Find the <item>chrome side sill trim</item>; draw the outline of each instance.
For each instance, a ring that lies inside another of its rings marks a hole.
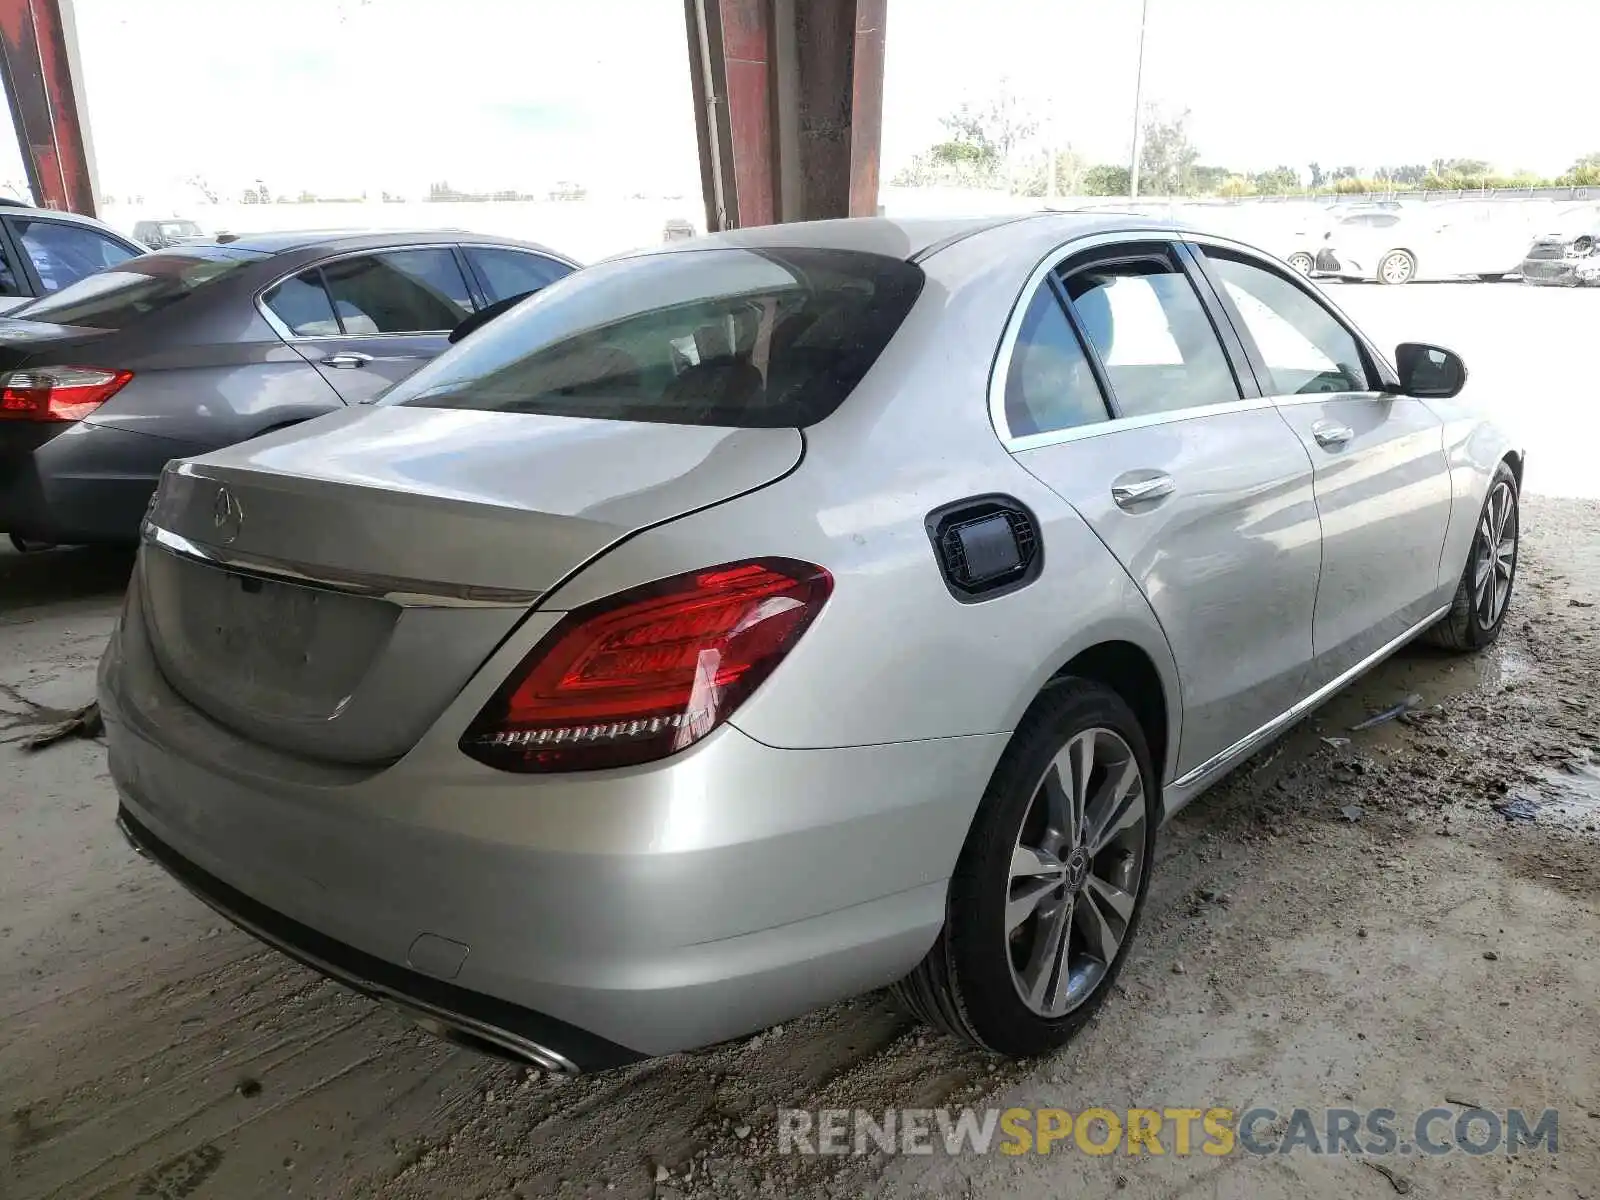
[[[385,600],[403,607],[528,608],[539,600],[545,592],[428,581],[351,571],[319,571],[314,574],[278,561],[260,558],[205,546],[146,521],[141,529],[143,542],[174,555],[241,574]]]
[[[1182,797],[1179,806],[1198,792],[1198,785],[1227,765],[1236,761],[1322,703],[1336,692],[1405,645],[1448,613],[1451,606],[1447,603],[1368,656],[1234,744],[1173,781],[1168,787],[1172,791],[1191,794]],[[1168,804],[1168,815],[1178,807]]]

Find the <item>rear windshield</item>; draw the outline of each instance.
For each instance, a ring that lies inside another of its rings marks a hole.
[[[899,259],[856,251],[810,248],[713,249],[660,254],[599,264],[557,282],[476,332],[384,395],[378,403],[732,427],[808,426],[830,414],[856,386],[899,327],[918,295],[924,278],[920,267]]]
[[[196,247],[143,255],[96,273],[11,311],[10,317],[66,325],[118,330],[149,314],[179,302],[214,281],[261,257],[258,252],[215,246]]]

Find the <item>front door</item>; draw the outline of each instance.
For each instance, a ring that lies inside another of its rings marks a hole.
[[[1440,603],[1439,567],[1452,499],[1440,420],[1421,401],[1380,392],[1374,366],[1358,337],[1300,282],[1256,257],[1215,246],[1200,250],[1246,346],[1259,381],[1311,457],[1322,530],[1322,569],[1313,630],[1315,657],[1312,683],[1319,686],[1369,657],[1422,620]]]
[[[1006,371],[1008,442],[1021,464],[1075,507],[1141,588],[1166,634],[1179,672],[1184,714],[1178,768],[1181,775],[1255,731],[1300,700],[1309,659],[1320,550],[1310,464],[1303,446],[1270,405],[1243,395],[1224,346],[1173,246],[1159,242],[1119,246],[1073,258],[1033,297]]]
[[[446,349],[450,331],[476,309],[453,247],[400,248],[341,257],[316,265],[268,292],[262,299],[289,331],[291,344],[317,368],[347,404],[366,403]]]

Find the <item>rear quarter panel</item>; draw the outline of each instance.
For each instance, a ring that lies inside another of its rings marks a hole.
[[[1079,651],[1107,640],[1129,641],[1145,651],[1161,674],[1173,723],[1167,745],[1178,747],[1179,694],[1170,650],[1148,605],[1126,573],[1071,507],[1017,464],[1000,443],[987,414],[988,379],[1003,327],[1035,259],[985,255],[985,246],[960,244],[929,259],[925,291],[905,324],[853,395],[829,418],[805,431],[806,456],[790,475],[767,487],[640,534],[614,549],[553,592],[540,608],[567,609],[652,579],[744,557],[783,555],[819,564],[834,574],[835,590],[822,614],[775,673],[738,711],[733,724],[763,743],[784,748],[837,747],[1012,731],[1048,679]],[[1042,576],[1016,592],[969,605],[951,597],[924,524],[931,509],[986,492],[1010,495],[1031,510],[1042,528]]]
[[[135,377],[89,420],[94,424],[165,437],[193,446],[196,454],[247,439],[268,429],[314,417],[344,407],[337,394],[303,358],[276,340],[175,346],[118,357],[105,365],[127,367]],[[116,355],[109,345],[103,353]]]

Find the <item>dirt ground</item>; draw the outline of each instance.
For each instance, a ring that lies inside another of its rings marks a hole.
[[[114,802],[99,743],[77,738],[29,753],[20,740],[85,701],[126,573],[127,557],[81,550],[0,560],[0,1197],[458,1197],[759,1195],[1253,1197],[1600,1197],[1600,528],[1600,503],[1531,495],[1525,502],[1523,561],[1511,618],[1496,650],[1467,660],[1412,648],[1373,673],[1184,812],[1163,832],[1146,922],[1114,996],[1074,1044],[1048,1061],[1006,1065],[924,1032],[880,996],[861,997],[734,1044],[575,1081],[545,1077],[435,1042],[394,1013],[322,980],[233,930],[126,847],[111,825]],[[1386,1159],[1394,1180],[1352,1156],[813,1157],[777,1153],[775,1110],[946,1106],[1392,1108],[1403,1114],[1465,1105],[1559,1111],[1560,1152]],[[1424,699],[1414,716],[1359,733],[1347,727],[1413,692]]]

